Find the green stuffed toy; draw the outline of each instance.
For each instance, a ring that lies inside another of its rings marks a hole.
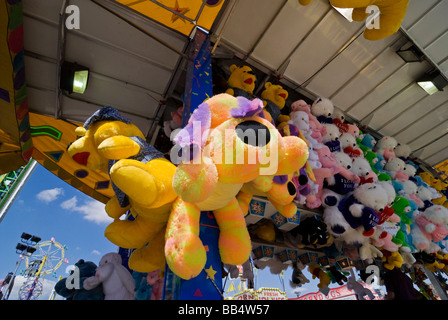
[[[380,13],[379,20],[379,28],[366,26],[364,33],[364,37],[368,40],[379,40],[387,37],[397,32],[399,29],[407,11],[409,0],[330,0],[331,5],[340,8],[354,8],[352,16],[354,21],[362,21],[366,20],[371,12],[369,12],[368,7],[372,5],[377,6]],[[308,5],[313,0],[299,0],[299,3],[303,5]]]

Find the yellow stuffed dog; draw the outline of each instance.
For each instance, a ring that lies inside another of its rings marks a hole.
[[[81,137],[70,145],[67,152],[72,159],[92,170],[101,170],[110,175],[111,180],[115,194],[106,204],[106,211],[109,216],[115,219],[105,230],[105,236],[113,243],[120,247],[136,249],[130,257],[129,264],[132,269],[143,272],[148,272],[163,268],[165,263],[164,252],[164,234],[172,204],[176,197],[172,185],[172,181],[176,167],[153,147],[145,142],[143,134],[130,120],[123,117],[112,107],[103,107],[95,113],[85,122],[84,126],[76,128],[76,133]],[[129,209],[134,220],[119,220]]]

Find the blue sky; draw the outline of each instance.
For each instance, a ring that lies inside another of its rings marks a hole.
[[[112,220],[106,215],[103,204],[91,198],[65,182],[38,164],[11,207],[0,225],[0,279],[4,278],[8,273],[14,271],[16,263],[19,259],[19,255],[14,250],[23,232],[39,236],[44,241],[52,238],[69,248],[64,252],[69,264],[63,263],[57,271],[57,276],[67,277],[66,268],[81,259],[98,263],[101,257],[108,252],[116,252],[118,248],[104,237],[104,231],[106,227]],[[293,268],[287,268],[282,281],[280,276],[271,274],[268,267],[258,271],[258,275],[255,281],[256,289],[263,287],[275,287],[287,292],[288,297],[296,297],[294,290],[289,284]],[[305,269],[305,274],[311,282],[300,289],[301,294],[318,291],[317,283]],[[47,275],[47,289],[51,287],[55,278]],[[239,281],[234,279],[234,287],[238,287]],[[227,291],[230,284],[229,279],[224,290]],[[17,295],[13,293],[10,299],[17,299]],[[47,299],[48,293],[42,295],[41,299]],[[20,269],[26,269],[23,261]],[[236,292],[229,292],[226,296],[232,295]],[[338,287],[337,283],[329,287]],[[19,290],[17,284],[14,291]]]
[[[13,272],[19,257],[15,250],[16,245],[20,240],[20,235],[24,232],[41,237],[43,241],[53,239],[69,248],[64,252],[69,263],[63,263],[56,273],[66,278],[66,267],[73,264],[78,260],[82,259],[98,263],[101,257],[108,252],[117,252],[117,247],[104,238],[104,229],[112,221],[105,212],[103,204],[91,198],[65,182],[38,164],[24,187],[0,224],[0,279],[4,278],[9,272]],[[21,262],[21,269],[25,269],[25,263]],[[56,280],[48,275],[45,279]]]

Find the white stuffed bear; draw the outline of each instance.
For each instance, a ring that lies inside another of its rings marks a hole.
[[[353,158],[358,157],[364,157],[364,155],[362,151],[358,146],[356,140],[356,139],[352,134],[348,133],[343,133],[339,138],[341,149],[344,153],[348,154],[349,156]]]
[[[448,234],[448,209],[443,206],[437,205],[433,205],[425,210],[415,218],[415,222],[412,226],[411,234],[413,241],[413,245],[419,250],[429,253],[434,253],[440,250],[440,247],[435,243],[442,241]]]
[[[384,168],[389,174],[392,179],[406,179],[409,177],[404,175],[403,171],[406,165],[404,161],[399,158],[394,158],[386,163],[384,167]]]
[[[320,97],[315,100],[310,109],[311,113],[317,118],[319,122],[324,123],[329,123],[329,124],[333,123],[333,120],[332,115],[334,111],[334,107],[333,102],[329,99],[321,97]]]
[[[425,209],[433,205],[432,200],[436,198],[433,192],[430,188],[423,185],[419,186],[418,186],[417,190],[416,195],[421,201],[419,205],[418,206],[419,209]]]
[[[388,136],[385,136],[378,140],[374,148],[374,152],[382,156],[388,161],[392,160],[396,157],[394,149],[397,147],[398,143],[396,139],[392,137]]]
[[[309,143],[311,145],[312,149],[318,149],[322,147],[322,144],[312,137],[313,131],[310,126],[310,122],[309,117],[307,113],[303,111],[294,111],[290,113],[290,115],[291,120],[288,121],[289,124],[292,124],[296,126],[303,134],[305,138]]]
[[[410,164],[405,164],[405,165],[402,172],[410,178],[411,177],[415,176],[417,170],[416,167]]]
[[[343,123],[345,122],[345,115],[343,111],[335,107],[334,106],[334,110],[332,116],[333,120],[338,119],[339,119],[340,122]]]
[[[378,224],[380,217],[379,212],[384,210],[388,204],[388,197],[387,193],[383,187],[374,183],[365,183],[354,189],[353,193],[339,201],[338,207],[344,218],[353,229],[356,229],[362,226],[363,235],[367,237],[373,235],[374,230],[373,228]]]
[[[358,176],[359,176],[361,180],[360,184],[366,183],[368,182],[372,183],[377,181],[378,179],[377,175],[374,173],[369,163],[365,158],[357,157],[358,158],[353,158],[352,163],[350,170],[352,172]]]
[[[401,157],[399,158],[405,159],[409,158],[410,154],[411,154],[411,150],[410,146],[406,144],[398,143],[396,147],[395,148],[394,152],[396,156],[397,157]]]
[[[331,152],[341,151],[340,145],[339,138],[341,134],[338,127],[336,125],[332,124],[323,124],[323,125],[326,129],[326,133],[322,138],[322,143],[328,146]]]
[[[397,180],[402,184],[403,188],[402,196],[409,200],[413,200],[419,207],[421,205],[421,201],[419,197],[417,195],[418,188],[416,184],[413,181],[404,179]]]

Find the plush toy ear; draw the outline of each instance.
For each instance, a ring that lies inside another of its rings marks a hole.
[[[265,89],[267,89],[272,86],[272,83],[270,82],[266,82],[265,85]]]
[[[239,68],[234,64],[232,65],[231,65],[229,69],[230,69],[231,73],[232,73],[237,69]]]
[[[76,135],[80,137],[85,136],[87,131],[86,130],[84,127],[77,127],[75,130]]]

